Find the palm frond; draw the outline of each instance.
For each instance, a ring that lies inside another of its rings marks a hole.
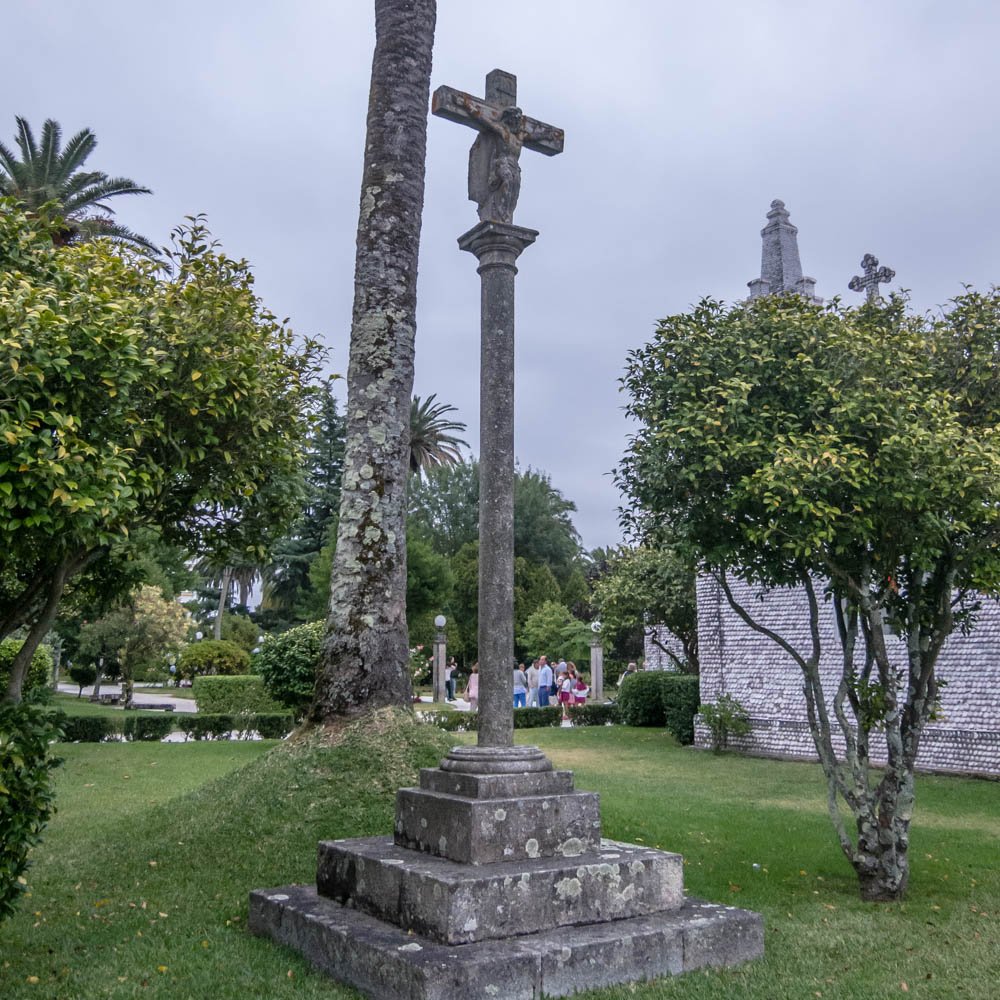
[[[18,131],[17,143],[22,153],[22,161],[33,170],[38,157],[38,151],[31,128],[26,119],[17,115],[16,120]]]
[[[73,220],[73,225],[77,232],[74,242],[99,238],[106,238],[116,244],[129,247],[144,254],[158,258],[160,254],[159,248],[146,238],[109,218],[101,216],[94,216],[86,218]]]
[[[85,128],[70,138],[62,152],[60,160],[60,165],[65,179],[76,173],[96,147],[96,137],[91,130]]]
[[[58,170],[60,163],[61,129],[60,125],[52,119],[47,119],[43,124],[41,145],[39,161],[39,170],[46,183],[51,182]]]
[[[431,394],[423,403],[417,395],[411,401],[410,428],[410,452],[409,465],[411,472],[420,473],[434,466],[457,464],[463,460],[459,446],[469,447],[467,442],[450,432],[465,432],[466,427],[464,423],[446,418],[446,414],[457,411],[453,405],[444,403],[435,404],[436,394]]]

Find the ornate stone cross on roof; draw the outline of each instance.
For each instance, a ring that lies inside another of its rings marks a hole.
[[[446,86],[439,87],[433,94],[432,114],[476,129],[479,133],[470,152],[468,186],[470,200],[477,202],[480,221],[511,223],[520,188],[519,154],[523,147],[551,156],[563,151],[564,131],[524,115],[516,105],[516,76],[496,68],[486,76],[485,98],[481,99]]]
[[[849,283],[849,289],[858,292],[865,291],[868,302],[873,302],[879,298],[878,285],[882,283],[889,283],[895,276],[895,271],[885,266],[880,267],[878,259],[873,255],[869,253],[862,258],[861,265],[864,272],[863,276],[853,276]]]

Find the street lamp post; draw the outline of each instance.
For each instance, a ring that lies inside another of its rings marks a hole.
[[[433,648],[433,699],[435,703],[446,701],[445,677],[446,661],[446,634],[444,630],[448,620],[440,613],[434,618],[435,634]]]

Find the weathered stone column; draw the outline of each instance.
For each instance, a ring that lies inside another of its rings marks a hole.
[[[591,678],[590,688],[592,701],[596,703],[603,703],[604,699],[603,684],[603,649],[602,640],[596,636],[590,640],[591,656],[590,660]]]
[[[537,231],[505,223],[482,222],[458,239],[460,248],[477,256],[481,283],[480,470],[479,521],[479,628],[478,637],[480,684],[478,745],[489,747],[512,747],[513,741],[512,675],[513,653],[513,578],[514,386],[514,322],[516,259],[537,237]]]
[[[433,693],[433,701],[437,703],[446,701],[445,675],[446,665],[446,634],[444,630],[444,616],[438,615],[435,621],[435,634],[433,646],[433,669],[432,673]]]

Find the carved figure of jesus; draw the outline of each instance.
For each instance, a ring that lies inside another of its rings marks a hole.
[[[478,203],[478,214],[481,221],[511,223],[519,195],[521,174],[519,159],[525,136],[524,117],[519,108],[512,106],[503,110],[498,121],[494,122],[484,117],[481,121],[481,129],[470,151],[469,178],[469,199]]]

